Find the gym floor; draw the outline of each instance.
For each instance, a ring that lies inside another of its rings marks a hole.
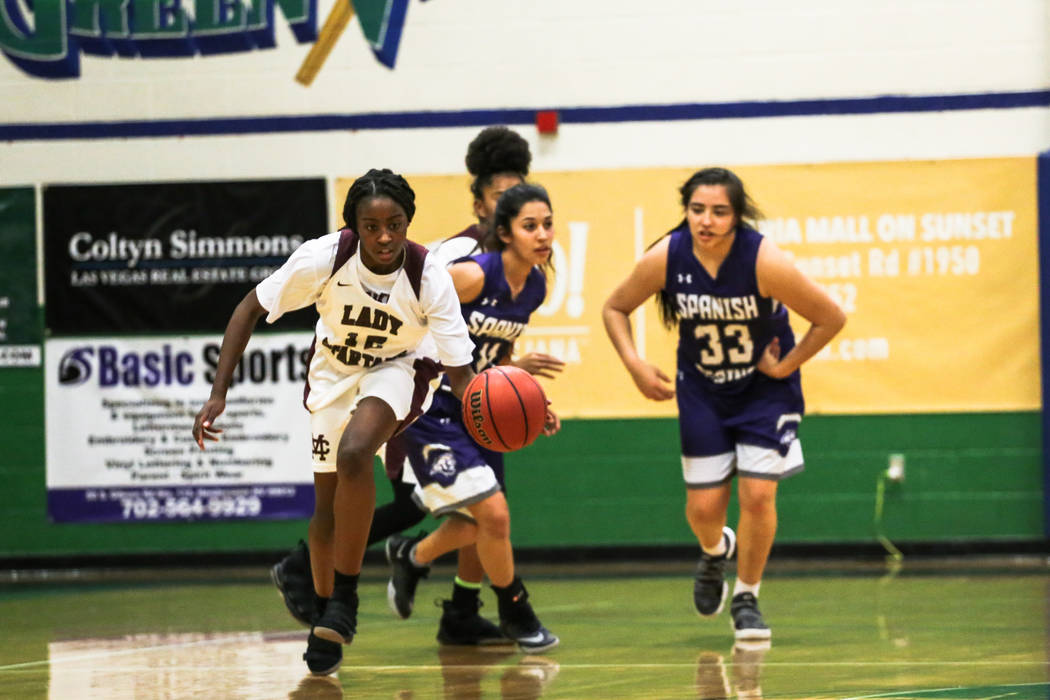
[[[735,646],[727,612],[715,620],[700,620],[691,608],[692,563],[601,566],[520,567],[539,617],[561,638],[561,646],[539,657],[504,648],[492,651],[439,646],[434,639],[440,610],[431,603],[450,594],[452,569],[438,566],[420,586],[412,619],[395,620],[385,601],[385,570],[367,565],[363,576],[358,633],[336,676],[310,677],[301,658],[307,634],[287,614],[264,568],[157,571],[0,572],[0,696],[24,698],[390,698],[394,699],[511,698],[1008,698],[1015,700],[1050,698],[1050,564],[1045,557],[905,560],[899,570],[880,562],[805,561],[771,562],[759,601],[774,634],[769,648]],[[495,598],[485,590],[483,614],[495,617]]]

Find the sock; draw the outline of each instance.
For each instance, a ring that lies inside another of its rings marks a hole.
[[[462,610],[476,611],[478,606],[481,583],[465,581],[458,576],[455,576],[452,597],[452,606],[457,609]]]
[[[722,534],[719,539],[717,546],[709,549],[701,544],[702,551],[711,556],[720,556],[725,554],[727,550],[726,536]]]
[[[745,592],[753,594],[757,598],[759,594],[759,590],[761,583],[761,581],[754,584],[750,584],[744,583],[741,579],[737,578],[734,585],[733,596]]]
[[[345,600],[356,596],[359,577],[359,574],[344,574],[335,569],[333,592],[331,597]]]
[[[318,616],[323,615],[329,599],[328,597],[324,597],[319,595],[315,593],[315,609]]]
[[[418,546],[418,542],[413,545],[409,553],[408,559],[410,563],[414,566],[418,568],[425,568],[429,564],[421,563],[416,559],[416,550]]]
[[[504,611],[510,609],[525,596],[525,590],[520,577],[515,576],[511,583],[505,587],[491,586],[496,594],[501,618],[504,618]]]

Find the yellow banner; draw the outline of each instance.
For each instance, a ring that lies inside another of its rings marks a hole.
[[[847,328],[821,354],[802,367],[808,412],[833,414],[1025,410],[1040,408],[1035,158],[938,161],[735,167],[766,217],[759,228],[795,257],[797,266],[826,288],[849,314]],[[675,402],[654,403],[640,396],[605,336],[600,313],[605,298],[628,273],[643,250],[683,218],[677,189],[694,168],[534,173],[532,179],[550,190],[556,221],[555,274],[548,298],[516,345],[517,352],[542,351],[565,359],[567,368],[557,380],[543,380],[546,391],[562,417],[622,417],[675,415]],[[458,232],[473,220],[467,176],[414,176],[418,209],[409,234],[426,243]],[[632,315],[638,346],[648,359],[673,375],[676,336],[661,326],[652,302]],[[334,205],[339,212],[349,180],[339,180]],[[804,331],[806,323],[795,317],[796,334]]]

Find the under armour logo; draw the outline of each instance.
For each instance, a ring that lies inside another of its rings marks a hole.
[[[678,273],[677,278],[678,283],[692,284],[692,277],[691,273],[681,274],[683,273]]]
[[[490,297],[484,297],[479,304],[482,306],[495,306],[497,303],[497,299]]]
[[[313,455],[317,456],[321,461],[325,461],[330,450],[330,444],[322,433],[312,439],[312,451]]]

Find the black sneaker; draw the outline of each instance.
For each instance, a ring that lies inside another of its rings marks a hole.
[[[308,638],[307,650],[303,655],[311,674],[318,676],[327,676],[337,671],[341,664],[342,656],[342,644],[317,637],[312,631]]]
[[[280,593],[289,612],[295,620],[307,627],[312,626],[318,615],[308,548],[305,542],[300,540],[290,553],[271,568],[270,572],[272,581]]]
[[[557,646],[561,641],[541,624],[528,601],[528,593],[522,586],[522,592],[505,610],[501,604],[500,615],[500,629],[504,636],[514,641],[523,652],[530,653],[542,653]]]
[[[701,617],[714,617],[722,611],[728,595],[728,585],[725,580],[725,564],[735,555],[736,539],[734,531],[728,527],[723,527],[723,536],[726,546],[726,550],[722,555],[712,556],[702,551],[695,575],[693,596],[695,609]]]
[[[733,596],[731,604],[731,612],[736,640],[771,640],[771,631],[764,621],[757,605],[757,599],[752,593],[744,592]]]
[[[391,610],[403,620],[411,616],[416,588],[419,580],[428,577],[430,566],[418,567],[411,563],[410,554],[413,547],[426,536],[426,532],[421,532],[411,539],[402,535],[393,535],[387,539],[385,546],[386,557],[392,568],[392,574],[388,584],[387,593],[388,603]]]
[[[434,601],[444,609],[439,625],[437,640],[444,645],[462,645],[479,646],[512,644],[512,640],[504,636],[497,625],[477,613],[482,601],[477,600],[477,605],[471,609],[462,609],[454,607],[451,600]]]
[[[315,636],[320,639],[341,644],[350,644],[356,632],[358,598],[356,594],[346,599],[330,598],[324,611],[311,630],[311,637]]]

